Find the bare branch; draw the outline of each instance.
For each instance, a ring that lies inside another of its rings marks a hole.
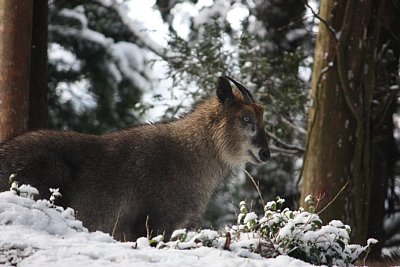
[[[270,145],[271,153],[272,151],[271,157],[275,157],[279,155],[283,155],[292,157],[292,156],[296,155],[300,155],[303,153],[296,150],[290,150],[282,148],[272,145]]]
[[[284,141],[273,134],[267,131],[266,132],[267,136],[269,137],[273,140],[279,145],[283,147],[285,149],[297,151],[297,153],[304,153],[305,151],[305,149],[301,147],[295,145],[289,144]]]
[[[306,134],[307,136],[307,130],[302,127],[299,126],[294,124],[294,123],[289,120],[283,116],[279,116],[281,117],[279,118],[281,121],[281,122],[290,127],[294,130],[301,134],[305,136]]]
[[[331,34],[333,38],[334,38],[337,43],[338,40],[336,30],[332,28],[327,21],[317,14],[309,4],[307,0],[304,0],[304,3],[307,8],[312,12],[312,14],[322,22]]]
[[[265,203],[264,201],[258,185],[255,181],[253,177],[250,175],[248,171],[243,168],[243,170],[245,173],[251,180],[255,186],[258,193],[261,201],[263,205],[263,207],[265,207]]]
[[[111,236],[114,237],[114,234],[118,224],[121,212],[122,207],[120,207],[119,212],[118,212],[116,220],[112,231]]]
[[[346,182],[346,183],[339,191],[335,196],[323,209],[316,213],[319,215],[320,214],[330,206],[338,197],[344,190],[347,186],[349,183],[349,181]]]

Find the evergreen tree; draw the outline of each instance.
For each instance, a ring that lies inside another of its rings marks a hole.
[[[49,106],[51,127],[76,130],[81,132],[100,133],[127,126],[137,122],[143,110],[138,104],[144,91],[151,89],[151,76],[148,66],[148,49],[144,49],[143,41],[137,35],[134,26],[127,21],[125,12],[121,12],[125,3],[118,4],[106,1],[49,1],[49,77]],[[59,52],[66,56],[70,59],[65,62],[65,56],[58,56]]]

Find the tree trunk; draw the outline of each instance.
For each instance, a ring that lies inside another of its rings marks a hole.
[[[312,88],[313,105],[309,113],[309,133],[305,158],[303,174],[302,199],[309,194],[322,198],[319,204],[320,210],[331,203],[327,209],[319,215],[327,222],[333,219],[341,219],[352,227],[353,242],[361,243],[366,242],[370,217],[370,206],[373,199],[371,191],[373,185],[380,176],[372,178],[372,152],[373,130],[376,122],[381,121],[380,114],[374,114],[382,108],[373,104],[374,94],[378,86],[377,78],[379,61],[378,54],[381,48],[380,39],[382,28],[382,17],[385,1],[364,0],[361,4],[354,1],[340,1],[329,0],[321,1],[320,16],[323,20],[320,24],[315,53]],[[345,189],[340,191],[348,183]]]
[[[46,128],[48,124],[48,109],[47,96],[48,92],[47,63],[47,51],[48,33],[47,29],[48,25],[48,5],[47,1],[41,0],[33,0],[33,10],[32,43],[31,58],[30,79],[29,102],[29,114],[28,129],[31,130],[35,129]]]
[[[309,109],[308,134],[307,147],[303,172],[302,201],[309,193],[316,197],[322,197],[319,207],[325,207],[335,196],[350,177],[352,156],[354,148],[354,142],[355,120],[346,104],[342,91],[339,89],[337,68],[334,64],[336,51],[336,39],[321,21],[316,43],[312,84],[312,92],[313,106]],[[341,209],[347,205],[345,196],[341,195],[330,207],[325,213],[321,214],[324,220],[340,219],[346,221],[350,216]],[[328,22],[330,27],[339,28],[344,15],[344,3],[339,3],[340,7],[336,9],[335,16]],[[322,1],[320,8],[320,16],[326,20],[334,10],[334,1]]]
[[[32,12],[32,1],[22,0],[0,0],[0,142],[4,141],[27,130],[28,123],[29,83],[30,56],[31,50]]]

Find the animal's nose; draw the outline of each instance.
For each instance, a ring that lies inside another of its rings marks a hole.
[[[264,148],[259,151],[259,156],[261,160],[265,162],[266,161],[270,158],[270,152],[269,148]]]

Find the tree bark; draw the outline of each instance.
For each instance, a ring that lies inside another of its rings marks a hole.
[[[303,173],[302,200],[310,194],[316,197],[322,198],[319,204],[320,207],[325,207],[335,196],[350,177],[352,156],[354,148],[354,142],[355,120],[346,104],[345,100],[338,83],[339,79],[335,64],[336,50],[336,38],[321,21],[315,49],[314,67],[312,77],[312,92],[313,106],[309,109],[308,134],[307,147]],[[340,28],[340,23],[344,15],[344,3],[339,3],[339,7],[335,9],[333,1],[321,1],[320,16],[329,23],[329,27],[336,29]],[[347,199],[342,195],[331,204],[327,212],[320,215],[326,220],[339,219],[346,221],[350,216],[341,209],[347,205]],[[335,10],[332,20],[327,20]]]
[[[29,79],[31,44],[32,16],[32,1],[22,0],[0,0],[0,142],[4,141],[27,130],[28,123],[29,87]]]
[[[320,12],[321,19],[315,52],[312,88],[313,105],[309,112],[309,131],[303,173],[302,199],[309,194],[319,197],[323,196],[319,204],[320,209],[329,204],[329,208],[319,215],[327,222],[333,219],[341,219],[352,227],[353,242],[362,243],[366,241],[369,229],[371,203],[373,203],[372,187],[378,183],[383,185],[385,181],[377,182],[382,176],[373,177],[373,146],[374,134],[373,130],[382,115],[375,112],[383,109],[373,106],[374,95],[378,87],[378,72],[379,59],[378,54],[382,46],[380,42],[380,35],[383,28],[382,17],[385,1],[364,0],[361,4],[354,1],[321,1]],[[385,190],[382,185],[379,190]],[[340,191],[347,184],[346,189]]]

